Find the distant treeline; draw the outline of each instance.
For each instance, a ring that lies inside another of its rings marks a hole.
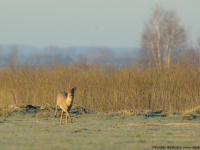
[[[30,66],[35,66],[39,64],[43,66],[47,66],[50,67],[53,63],[57,62],[63,64],[67,63],[70,64],[75,63],[79,63],[83,65],[90,65],[96,63],[100,63],[104,65],[111,64],[112,66],[116,66],[121,67],[127,64],[133,63],[139,56],[139,49],[137,48],[115,48],[87,47],[82,47],[64,48],[60,48],[53,46],[46,47],[44,50],[37,50],[35,53],[33,49],[32,51],[27,45],[27,52],[24,46],[22,51],[20,46],[15,46],[11,47],[10,45],[9,49],[7,46],[7,48],[9,52],[5,53],[4,54],[3,49],[7,49],[4,47],[1,52],[0,50],[0,66],[1,68],[6,67],[9,63],[13,63],[17,66],[21,65],[22,64],[27,64]]]

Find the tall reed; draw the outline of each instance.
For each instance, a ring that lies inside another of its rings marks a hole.
[[[55,107],[58,92],[62,91],[66,91],[68,87],[73,85],[77,87],[74,104],[81,105],[91,112],[103,112],[118,111],[124,109],[131,109],[154,110],[161,109],[182,112],[200,105],[200,74],[194,67],[187,65],[175,64],[170,67],[163,67],[159,69],[153,66],[147,69],[142,69],[142,67],[138,67],[134,64],[119,69],[115,69],[109,65],[107,66],[96,65],[84,68],[77,64],[69,65],[56,64],[50,68],[45,68],[40,66],[32,67],[25,65],[19,69],[15,69],[11,67],[5,68],[0,72],[0,104],[20,104],[43,105],[47,103]]]

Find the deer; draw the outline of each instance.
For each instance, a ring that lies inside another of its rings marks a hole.
[[[62,110],[60,124],[61,126],[62,122],[63,113],[66,112],[66,126],[67,124],[68,116],[69,118],[71,123],[72,123],[71,116],[70,118],[69,112],[71,109],[74,99],[74,92],[76,91],[77,87],[76,88],[72,87],[71,89],[69,85],[68,89],[68,93],[66,92],[60,92],[57,97],[56,109],[55,114],[55,118],[57,115],[57,111],[58,105]]]

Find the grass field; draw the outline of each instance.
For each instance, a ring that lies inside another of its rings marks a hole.
[[[63,124],[59,126],[60,117],[54,117],[54,111],[37,111],[30,110],[28,111],[14,111],[5,117],[1,116],[0,121],[0,149],[10,150],[14,150],[18,149],[22,150],[33,149],[42,150],[49,149],[47,150],[62,149],[83,149],[87,150],[110,149],[135,149],[137,150],[162,149],[154,146],[167,146],[176,146],[196,146],[200,146],[200,118],[196,117],[195,119],[189,120],[181,119],[182,114],[171,115],[164,117],[159,116],[149,117],[146,115],[126,115],[122,113],[90,113],[82,114],[70,113],[73,123],[69,123],[66,127],[65,122],[63,118]],[[184,148],[188,150],[193,148]],[[150,112],[146,112],[146,114],[150,114]]]

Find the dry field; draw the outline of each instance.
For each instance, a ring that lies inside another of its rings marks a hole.
[[[84,113],[83,109],[72,109],[70,112],[73,122],[66,125],[64,119],[62,126],[59,125],[60,117],[54,117],[54,108],[48,107],[35,107],[33,108],[22,106],[18,109],[8,106],[0,110],[0,149],[10,150],[14,150],[18,149],[23,150],[35,149],[39,150],[70,149],[83,149],[87,150],[102,149],[116,149],[114,150],[128,149],[143,150],[156,149],[152,146],[165,146],[167,150],[167,146],[182,146],[182,148],[187,146],[191,148],[184,148],[192,150],[192,146],[200,146],[200,118],[197,110],[183,114],[172,112],[168,112],[160,110],[158,111],[142,111],[138,110],[114,112],[110,113]],[[61,114],[61,110],[57,113]]]

